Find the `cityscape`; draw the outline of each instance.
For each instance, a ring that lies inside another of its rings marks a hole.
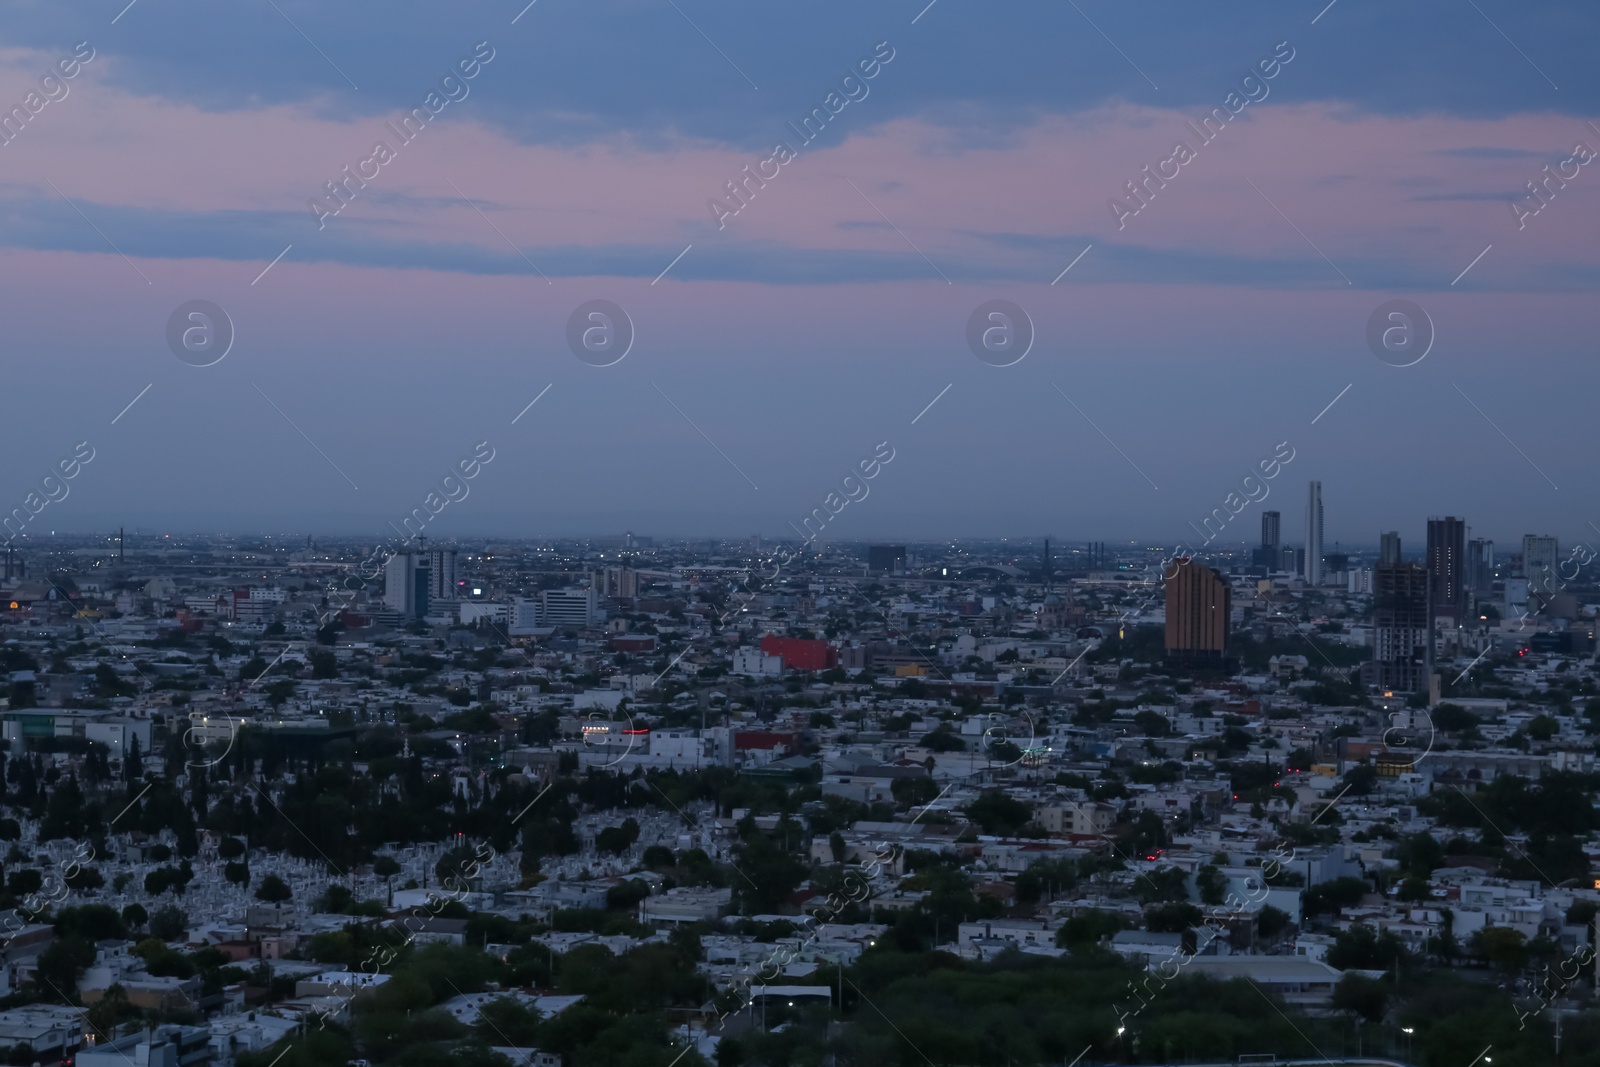
[[[1240,0],[1217,6],[1174,0],[810,0],[452,0],[451,4],[88,0],[0,5],[0,268],[6,280],[0,427],[0,1067],[1600,1067],[1600,506],[1592,446],[1600,282],[1600,6],[1567,0]]]
[[[985,997],[1018,1061],[1169,1062],[1285,1051],[1440,1062],[1477,1042],[1537,1061],[1587,1026],[1600,876],[1591,794],[1600,718],[1591,548],[1535,533],[1500,554],[1456,517],[1428,518],[1422,545],[1385,531],[1374,550],[1322,551],[1322,483],[1310,482],[1302,524],[1263,510],[1258,543],[1191,557],[1157,545],[1036,539],[910,544],[612,538],[387,546],[339,539],[132,534],[20,539],[5,549],[0,624],[9,681],[3,723],[8,929],[0,1033],[13,1061],[188,1063],[465,1061],[554,1064],[647,1054],[708,1062],[895,1061],[922,1044],[981,1063],[968,1021],[929,1009],[930,997]],[[1230,1015],[1196,1024],[1197,1002],[1221,996]]]

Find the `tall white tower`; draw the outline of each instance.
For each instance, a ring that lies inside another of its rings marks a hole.
[[[1306,514],[1305,556],[1303,577],[1307,585],[1313,587],[1319,585],[1322,577],[1323,534],[1323,508],[1320,480],[1314,480],[1309,483],[1309,492]]]

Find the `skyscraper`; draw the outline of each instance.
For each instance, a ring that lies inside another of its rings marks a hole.
[[[1192,562],[1191,558],[1181,557],[1172,561],[1164,573],[1165,613],[1165,648],[1168,658],[1189,661],[1222,661],[1225,657],[1231,609],[1231,586],[1219,570]]]
[[[1428,570],[1416,563],[1379,563],[1373,570],[1374,618],[1374,657],[1361,665],[1364,684],[1391,690],[1416,691],[1424,688],[1429,638]]]
[[[1494,544],[1493,540],[1473,539],[1467,542],[1466,582],[1468,589],[1480,600],[1488,598],[1492,592],[1494,563]]]
[[[433,550],[426,555],[430,569],[429,594],[430,600],[456,600],[457,578],[457,550]]]
[[[406,553],[392,555],[385,563],[385,602],[393,610],[399,611],[411,618],[420,618],[427,614],[431,587],[430,553]]]
[[[1430,618],[1448,617],[1457,622],[1462,620],[1465,610],[1464,566],[1465,562],[1464,543],[1465,525],[1462,519],[1449,516],[1442,519],[1429,519],[1427,525],[1427,566],[1429,581]]]
[[[1380,536],[1380,542],[1379,565],[1393,565],[1401,562],[1401,541],[1399,532],[1383,532]]]
[[[1323,532],[1323,508],[1320,480],[1314,480],[1309,483],[1309,493],[1305,516],[1306,528],[1304,569],[1303,576],[1307,586],[1319,585],[1322,577]]]
[[[1281,569],[1281,513],[1275,510],[1263,512],[1261,520],[1261,545],[1253,554],[1253,563],[1273,571]]]

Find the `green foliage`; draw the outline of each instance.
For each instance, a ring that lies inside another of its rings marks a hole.
[[[1206,865],[1201,867],[1196,876],[1196,882],[1202,903],[1212,906],[1224,904],[1227,879],[1215,866]]]
[[[292,896],[292,891],[285,881],[276,874],[268,874],[262,880],[255,894],[257,899],[269,903],[280,903],[288,901]]]
[[[1004,836],[1014,836],[1032,820],[1033,812],[1029,805],[997,791],[991,791],[984,794],[969,804],[965,810],[969,818],[980,826],[985,834]]]
[[[1407,957],[1404,945],[1397,936],[1387,930],[1381,933],[1364,924],[1358,924],[1338,934],[1326,957],[1328,963],[1341,970],[1356,969],[1384,970]]]
[[[1488,959],[1491,964],[1510,973],[1520,972],[1528,965],[1530,952],[1526,937],[1519,931],[1509,927],[1495,927],[1491,926],[1479,930],[1474,933],[1469,946],[1474,953]]]
[[[54,929],[58,937],[79,936],[91,942],[125,938],[127,932],[123,919],[113,907],[100,903],[60,909],[55,916]]]
[[[1336,1009],[1353,1012],[1369,1022],[1380,1022],[1387,1010],[1390,984],[1354,973],[1343,975],[1334,992],[1333,1005]]]
[[[1331,913],[1345,907],[1354,907],[1372,889],[1362,878],[1342,877],[1313,886],[1302,895],[1302,912],[1307,917]]]
[[[612,826],[602,829],[596,836],[595,845],[597,850],[619,855],[627,850],[639,838],[640,828],[638,822],[631,817],[626,819],[618,826]]]
[[[1197,906],[1189,903],[1167,903],[1154,906],[1145,911],[1146,928],[1152,933],[1183,933],[1200,925],[1204,917],[1202,910]]]
[[[1135,895],[1142,905],[1161,902],[1187,902],[1189,898],[1187,886],[1187,875],[1181,869],[1174,867],[1165,867],[1140,876],[1135,882],[1133,887]]]
[[[148,928],[151,936],[162,941],[173,941],[184,936],[187,929],[189,920],[187,914],[175,904],[168,903],[158,909],[148,917]]]
[[[1042,859],[1033,863],[1015,879],[1017,901],[1022,904],[1036,904],[1048,890],[1060,891],[1070,889],[1078,883],[1078,864],[1071,859]]]
[[[1066,920],[1057,934],[1057,945],[1078,952],[1085,952],[1116,933],[1133,927],[1128,918],[1120,913],[1090,909],[1079,912]]]

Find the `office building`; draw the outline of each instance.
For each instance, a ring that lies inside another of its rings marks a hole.
[[[604,568],[593,573],[592,587],[599,596],[630,599],[638,597],[638,573],[634,568],[617,566]]]
[[[1493,540],[1471,539],[1467,544],[1466,580],[1468,589],[1481,601],[1491,596],[1494,577],[1494,544]]]
[[[1261,539],[1260,546],[1253,554],[1252,564],[1274,570],[1280,569],[1281,561],[1281,513],[1275,510],[1263,512],[1261,520]]]
[[[1185,556],[1172,561],[1164,573],[1165,613],[1165,650],[1168,658],[1188,662],[1222,662],[1225,658],[1231,611],[1231,587],[1220,571],[1194,562]]]
[[[1448,618],[1457,625],[1463,620],[1465,613],[1465,569],[1464,520],[1451,516],[1440,519],[1429,519],[1427,525],[1427,539],[1426,562],[1429,578],[1430,615],[1433,619]]]
[[[432,586],[430,553],[406,553],[392,555],[385,563],[385,588],[384,601],[389,608],[409,618],[420,618],[427,614]]]
[[[1387,690],[1409,692],[1425,688],[1427,652],[1429,641],[1429,570],[1415,563],[1380,563],[1372,572],[1374,604],[1373,658],[1362,664],[1363,683]]]
[[[430,571],[429,596],[431,600],[452,600],[457,598],[457,550],[433,550],[427,554]]]
[[[566,627],[582,629],[597,625],[601,619],[594,588],[563,590],[545,590],[539,593],[539,623],[545,627]]]
[[[1315,479],[1309,483],[1309,492],[1305,515],[1306,538],[1303,577],[1307,585],[1314,587],[1320,584],[1322,576],[1323,530],[1323,510],[1321,481]]]
[[[1555,575],[1559,559],[1557,538],[1552,536],[1534,535],[1529,534],[1523,536],[1523,575],[1530,580],[1530,584],[1539,584],[1547,573]]]
[[[1401,540],[1399,532],[1383,532],[1380,536],[1379,565],[1395,565],[1401,563]]]
[[[875,573],[890,573],[904,568],[906,559],[906,547],[902,545],[868,545],[868,570]]]

